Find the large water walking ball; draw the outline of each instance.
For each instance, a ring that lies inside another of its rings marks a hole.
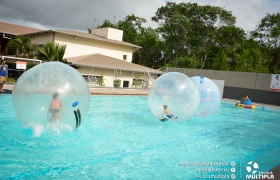
[[[181,121],[185,120],[194,115],[198,107],[199,103],[199,93],[196,86],[189,77],[181,73],[175,72],[170,72],[162,75],[153,82],[150,88],[148,98],[150,109],[154,115],[160,120],[165,119],[173,121]]]
[[[196,117],[200,117],[202,118],[210,115],[216,112],[216,111],[219,107],[221,101],[220,92],[218,87],[213,81],[206,77],[202,76],[195,76],[191,78],[191,79],[197,87],[199,92],[200,97],[200,101],[199,106],[195,114]]]
[[[46,125],[49,123],[62,123],[74,129],[78,127],[85,118],[89,110],[90,94],[87,84],[79,72],[70,66],[60,62],[47,62],[36,66],[23,73],[17,81],[12,94],[12,103],[17,117],[24,126],[42,125]]]

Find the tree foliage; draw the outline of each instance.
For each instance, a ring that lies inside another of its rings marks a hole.
[[[162,57],[162,51],[161,53],[162,46],[162,42],[161,42],[155,29],[151,28],[150,27],[146,28],[141,25],[144,23],[146,23],[146,19],[139,17],[138,17],[133,14],[132,15],[128,15],[124,20],[120,20],[116,25],[114,25],[110,22],[107,20],[104,21],[102,25],[97,27],[109,27],[116,28],[122,30],[123,30],[123,41],[135,44],[141,47],[136,51],[134,52],[133,57],[133,62],[139,64],[146,66],[155,68],[159,68],[159,64],[156,62],[159,62]]]
[[[159,39],[155,30],[151,28],[144,28],[142,31],[141,35],[140,33],[137,39],[137,44],[142,47],[136,51],[133,55],[133,62],[139,64],[150,67],[155,68],[159,68],[159,67],[158,63],[161,61],[162,55],[161,50],[163,45],[162,44],[162,43]]]
[[[36,52],[36,57],[41,60],[46,61],[54,61],[67,62],[67,60],[63,58],[65,53],[66,45],[61,45],[50,42],[48,43],[47,43],[42,47],[38,48],[38,50]]]
[[[262,19],[261,20],[256,29],[251,33],[255,40],[261,43],[261,45],[267,46],[268,47],[275,48],[280,46],[280,13],[276,13],[278,14],[268,14]]]
[[[108,27],[113,28],[117,28],[117,26],[112,23],[108,20],[106,20],[108,19],[104,20],[103,24],[97,27],[98,28],[104,28]],[[91,31],[90,30],[90,32],[91,32]]]
[[[236,19],[231,12],[223,8],[207,5],[202,6],[195,3],[181,3],[167,2],[165,6],[159,7],[151,19],[158,24],[158,28],[145,27],[146,19],[133,15],[128,15],[122,20],[115,23],[106,20],[97,28],[102,28],[109,27],[123,30],[123,41],[137,45],[141,47],[134,49],[133,58],[132,62],[157,69],[168,66],[186,68],[197,68],[236,71],[251,72],[274,73],[280,73],[280,13],[268,14],[258,23],[255,30],[246,34],[244,30],[235,26]],[[67,62],[63,58],[66,46],[61,46],[57,44],[47,43],[42,47],[37,49],[36,45],[32,45],[30,38],[23,36],[17,36],[7,44],[5,51],[5,55],[15,55],[19,57],[23,57],[32,58],[36,55],[38,59],[49,61],[58,61]],[[91,28],[87,32],[92,33]]]
[[[199,63],[202,69],[208,60],[208,56],[210,52],[212,47],[215,43],[216,33],[218,28],[225,26],[233,25],[235,22],[235,17],[229,12],[224,9],[219,7],[205,6],[200,6],[195,3],[182,3],[178,4],[169,2],[165,6],[158,9],[155,16],[151,18],[154,21],[159,23],[159,27],[158,30],[163,40],[167,46],[169,51],[168,54],[170,61],[174,61],[174,65],[177,66],[177,58],[186,57],[194,58],[200,61]]]
[[[259,44],[262,47],[263,53],[267,53],[269,54],[268,61],[268,65],[270,72],[275,73],[280,73],[280,13],[275,13],[277,14],[267,14],[260,22],[255,30],[251,32],[251,37],[255,39]]]
[[[127,15],[125,19],[120,21],[117,23],[117,27],[122,30],[123,30],[124,37],[123,35],[123,41],[129,42],[132,43],[137,43],[138,39],[138,35],[139,37],[142,33],[143,34],[144,29],[141,24],[146,22],[146,19],[138,17],[133,14],[131,15]]]
[[[29,58],[33,58],[36,50],[37,48],[37,46],[31,43],[31,39],[30,38],[26,36],[18,35],[8,43],[5,49],[5,55],[15,55],[18,57]]]
[[[280,73],[280,13],[268,14],[260,21],[255,30],[246,34],[244,30],[235,26],[236,19],[231,12],[223,8],[207,5],[203,6],[196,3],[181,3],[167,2],[165,6],[159,7],[151,19],[158,24],[158,28],[144,27],[146,19],[138,17],[133,14],[127,16],[122,20],[114,24],[106,19],[100,27],[111,27],[123,30],[123,41],[138,45],[143,48],[137,49],[133,54],[133,62],[142,65],[154,68],[168,67],[197,68],[234,71],[272,73]]]

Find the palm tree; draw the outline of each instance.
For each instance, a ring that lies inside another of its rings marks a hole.
[[[38,48],[35,54],[38,59],[45,61],[59,61],[65,63],[68,61],[65,59],[63,59],[64,54],[65,54],[66,45],[61,45],[50,42],[48,43],[47,43],[42,47]]]
[[[37,46],[33,44],[31,44],[31,40],[30,38],[26,36],[18,35],[8,43],[5,49],[5,55],[14,55],[18,57],[33,58],[36,50],[37,48]]]

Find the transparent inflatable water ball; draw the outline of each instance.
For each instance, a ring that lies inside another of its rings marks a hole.
[[[162,75],[153,82],[150,88],[148,97],[149,105],[150,109],[154,116],[163,121],[167,120],[174,121],[183,121],[193,116],[197,109],[200,101],[199,93],[195,85],[189,77],[181,73],[175,72],[170,72]]]
[[[220,92],[218,87],[213,81],[206,77],[202,76],[195,76],[191,78],[191,79],[197,87],[198,91],[199,91],[200,99],[199,106],[195,114],[196,117],[198,117],[202,118],[210,115],[216,112],[216,111],[219,107],[221,101]]]
[[[58,62],[47,62],[36,66],[23,73],[17,81],[12,94],[12,99],[13,107],[17,117],[24,126],[30,126],[37,125],[44,126],[50,123],[59,123],[68,126],[72,129],[78,128],[85,118],[89,110],[90,96],[89,89],[84,79],[78,71],[66,64]]]

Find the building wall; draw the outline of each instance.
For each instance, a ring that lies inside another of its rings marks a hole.
[[[78,37],[75,40],[75,36],[60,33],[56,33],[55,38],[55,42],[66,45],[66,51],[64,56],[65,58],[91,54],[97,53],[123,60],[123,55],[127,55],[127,62],[132,62],[132,56],[133,48],[128,46],[120,45],[122,44],[117,44],[90,39],[86,38]]]
[[[223,98],[224,86],[224,82],[226,81],[222,80],[210,79],[218,86],[219,92],[220,90],[220,94],[221,100]]]
[[[49,42],[53,42],[55,34],[52,32],[48,32],[50,33],[44,33],[37,35],[35,35],[31,36],[31,43],[34,44],[43,45]]]
[[[39,44],[44,44],[48,42],[53,42],[58,43],[61,45],[66,45],[65,58],[91,54],[97,53],[119,59],[123,59],[124,54],[127,56],[127,62],[132,62],[132,58],[133,48],[128,46],[95,40],[86,38],[78,37],[75,38],[75,36],[56,32],[50,32],[48,33],[43,33],[32,37],[32,43]],[[130,89],[133,85],[133,80],[136,76],[138,74],[140,79],[146,79],[143,73],[136,73],[128,71],[118,71],[118,76],[114,69],[108,69],[85,67],[79,67],[77,70],[83,75],[101,76],[102,74],[104,77],[104,81],[105,87],[113,87],[113,83],[116,78],[121,80],[121,87],[123,87],[123,82],[128,80]],[[148,83],[151,84],[151,82]]]
[[[133,48],[129,46],[125,46],[120,44],[116,44],[108,42],[99,41],[91,39],[79,37],[74,38],[76,37],[74,36],[56,32],[47,32],[49,33],[44,33],[37,35],[33,35],[32,38],[32,43],[37,44],[44,44],[48,42],[53,42],[58,43],[61,45],[66,45],[66,49],[65,53],[64,58],[92,54],[98,53],[104,55],[112,57],[123,60],[123,56],[126,55],[126,61],[128,62],[132,62],[132,58]]]
[[[110,28],[99,28],[97,29],[92,29],[92,34],[93,34],[104,37],[108,39],[110,39],[115,40],[122,41],[123,35],[123,31],[121,30]]]
[[[123,37],[123,31],[121,30],[110,28],[108,28],[108,37],[107,38],[115,40],[122,41]]]
[[[239,99],[247,94],[249,95],[254,102],[276,105],[280,106],[280,92],[275,92],[269,91],[271,80],[271,74],[257,73],[238,72],[226,71],[207,70],[197,69],[175,68],[167,68],[164,72],[180,72],[185,74],[190,77],[197,76],[203,76],[207,77],[211,79],[224,80],[225,83],[224,86],[223,98]]]
[[[113,87],[113,83],[115,79],[120,79],[121,81],[121,86],[119,87],[123,87],[123,83],[124,81],[128,81],[129,83],[129,88],[135,88],[135,86],[133,84],[133,79],[139,78],[140,79],[146,79],[144,72],[142,73],[127,71],[120,71],[118,70],[117,72],[112,69],[108,69],[87,67],[80,67],[77,69],[82,75],[99,76],[104,76],[104,81],[105,87]],[[99,86],[95,84],[89,83],[90,88],[91,87],[96,86]],[[151,84],[151,82],[148,83]]]

